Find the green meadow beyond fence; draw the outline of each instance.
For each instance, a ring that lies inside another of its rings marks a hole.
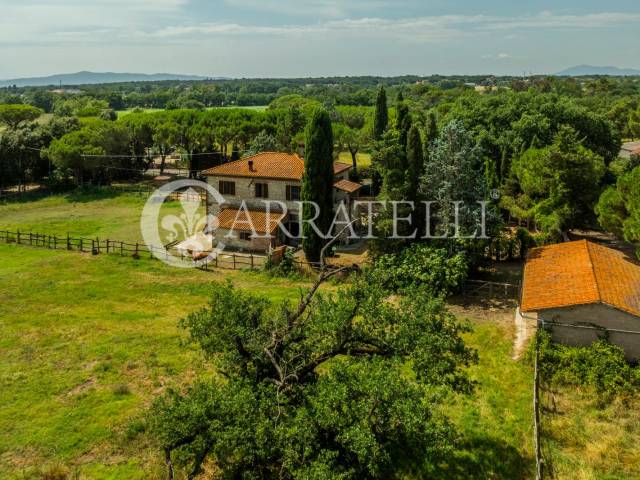
[[[129,256],[133,258],[167,258],[172,255],[179,257],[187,262],[192,258],[174,247],[169,248],[149,246],[143,243],[131,243],[117,240],[94,238],[79,237],[68,235],[64,237],[40,233],[0,230],[0,242],[28,246],[59,250],[63,250],[94,254],[111,254],[125,256]],[[266,257],[259,255],[231,252],[221,252],[197,267],[205,271],[216,268],[231,269],[263,269]]]

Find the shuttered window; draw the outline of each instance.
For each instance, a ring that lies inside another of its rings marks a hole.
[[[289,201],[296,201],[300,200],[300,186],[295,186],[287,185],[286,188],[286,200]]]
[[[235,182],[229,181],[219,181],[219,192],[223,195],[228,195],[235,196]]]
[[[268,193],[268,184],[266,183],[256,183],[255,186],[255,197],[258,198],[268,198],[269,194]]]

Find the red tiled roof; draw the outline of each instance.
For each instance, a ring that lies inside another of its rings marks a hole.
[[[634,260],[629,259],[624,253],[590,242],[583,240],[547,246],[534,249],[529,253],[525,267],[521,304],[521,310],[525,312],[596,303],[603,303],[640,317],[640,264]]]
[[[298,155],[279,152],[264,152],[256,155],[223,164],[203,171],[202,175],[213,176],[257,178],[263,178],[281,180],[292,180],[301,181],[304,171],[304,161]],[[351,168],[352,165],[336,162],[334,164],[334,174],[337,175]],[[253,162],[252,169],[249,168],[249,161]]]
[[[334,162],[334,174],[337,175],[352,168],[352,165],[339,162]]]
[[[271,234],[278,226],[281,221],[284,217],[284,213],[270,212],[269,217],[265,211],[259,211],[240,209],[226,208],[222,208],[217,216],[218,220],[218,228],[240,232],[246,232],[251,233],[254,231],[259,234]]]
[[[361,184],[342,179],[334,183],[334,188],[344,191],[348,193],[353,193],[359,190],[362,186]]]
[[[203,175],[260,178],[266,178],[288,180],[301,180],[304,170],[304,164],[302,159],[298,155],[285,153],[273,152],[264,152],[256,155],[227,163],[211,168],[202,172]],[[253,161],[253,166],[251,171],[249,167],[249,161]]]

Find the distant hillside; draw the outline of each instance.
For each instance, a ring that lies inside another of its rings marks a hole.
[[[100,72],[93,72],[83,71],[77,73],[50,75],[52,76],[0,80],[0,87],[15,85],[19,87],[30,86],[53,86],[64,85],[62,86],[77,85],[108,83],[141,81],[183,80],[202,80],[208,77],[199,76],[162,73],[152,74],[126,73]]]
[[[569,68],[555,74],[557,76],[591,76],[596,75],[615,76],[640,75],[640,70],[636,69],[626,69],[610,66],[601,66],[582,65]]]

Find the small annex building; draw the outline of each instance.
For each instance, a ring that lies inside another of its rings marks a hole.
[[[535,248],[529,252],[525,266],[520,305],[520,311],[524,318],[535,318],[539,327],[545,327],[550,331],[554,341],[571,346],[585,346],[606,335],[610,342],[623,348],[629,360],[640,360],[640,263],[622,252],[585,240],[581,240]]]

